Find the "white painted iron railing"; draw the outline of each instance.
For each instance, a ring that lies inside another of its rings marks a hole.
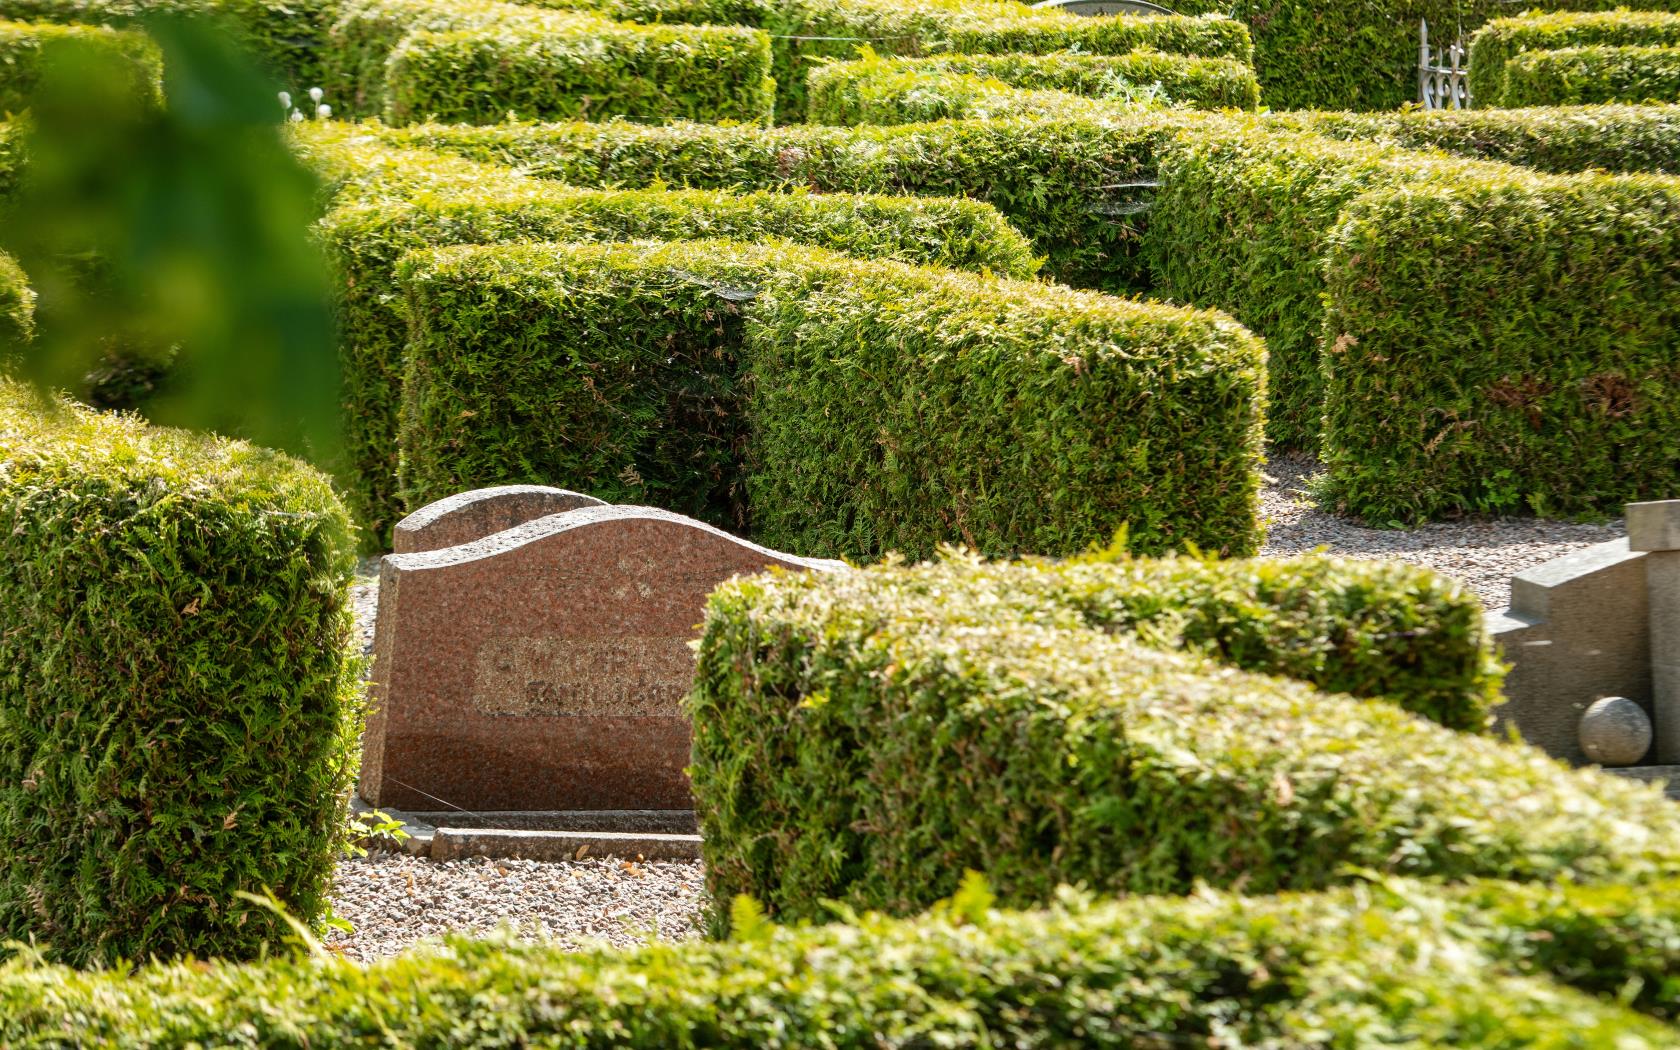
[[[1420,20],[1419,86],[1420,100],[1425,109],[1467,109],[1470,105],[1467,52],[1462,35],[1450,45],[1439,48],[1431,47],[1427,20]]]

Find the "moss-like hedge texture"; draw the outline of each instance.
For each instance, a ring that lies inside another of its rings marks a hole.
[[[820,192],[859,192],[922,196],[966,196],[991,203],[1046,256],[1045,274],[1072,285],[1119,292],[1146,290],[1150,280],[1137,254],[1144,232],[1136,208],[1155,176],[1156,152],[1180,128],[1215,119],[1203,114],[1153,111],[1094,120],[995,120],[872,128],[780,127],[765,129],[686,125],[646,127],[623,123],[484,126],[427,126],[388,132],[390,140],[517,166],[531,173],[574,185],[636,187],[665,184],[713,188],[806,188]]]
[[[1042,912],[990,909],[983,894],[971,890],[935,915],[904,922],[866,915],[854,923],[801,929],[754,928],[732,943],[649,944],[630,953],[451,939],[442,947],[363,967],[346,960],[275,959],[245,966],[182,963],[146,966],[134,973],[84,972],[20,962],[0,968],[0,1039],[23,1045],[97,1044],[122,1047],[181,1048],[230,1042],[334,1048],[369,1044],[658,1048],[954,1046],[1446,1046],[1484,1050],[1657,1050],[1680,1041],[1673,971],[1680,962],[1680,879],[1635,886],[1542,888],[1484,881],[1447,893],[1412,881],[1264,900],[1209,892],[1192,899],[1101,901],[1072,896]]]
[[[1262,373],[1260,342],[1222,315],[1144,304],[1042,285],[845,258],[790,246],[519,246],[448,249],[404,263],[415,330],[405,382],[403,478],[411,504],[477,485],[520,480],[563,484],[616,501],[652,502],[747,530],[770,545],[815,554],[929,553],[942,541],[961,541],[986,551],[1068,553],[1107,540],[1124,525],[1135,549],[1161,552],[1186,545],[1240,554],[1254,548]]]
[[[613,22],[588,13],[548,10],[491,0],[343,0],[341,17],[331,28],[324,66],[330,93],[355,113],[377,115],[398,124],[435,116],[442,120],[498,122],[515,113],[526,118],[625,117],[654,123],[682,119],[709,121],[768,121],[773,97],[768,39],[760,30],[733,26],[637,26]]]
[[[1680,179],[1653,176],[1584,175],[1567,177],[1506,177],[1371,193],[1352,202],[1329,244],[1325,330],[1326,456],[1333,484],[1346,508],[1373,521],[1412,521],[1455,512],[1612,513],[1625,502],[1680,487],[1680,377],[1673,366],[1680,352]],[[1444,297],[1425,274],[1451,273],[1453,295]]]
[[[1146,52],[1115,56],[1056,51],[1045,55],[946,55],[914,58],[872,59],[833,63],[813,69],[809,78],[807,119],[812,123],[845,125],[886,122],[867,118],[865,104],[894,83],[908,83],[936,92],[941,78],[953,75],[974,77],[1020,89],[1063,91],[1094,98],[1201,109],[1255,109],[1259,102],[1259,87],[1252,68],[1238,61]],[[892,121],[898,123],[965,115],[957,112],[928,110],[922,116]]]
[[[311,919],[322,910],[342,827],[358,712],[347,588],[354,561],[348,519],[324,478],[301,464],[248,445],[147,428],[134,419],[33,402],[20,386],[0,384],[0,842],[0,930],[73,964],[182,954],[251,957],[285,928],[234,895],[271,888],[293,913]]]
[[[1680,46],[1680,15],[1668,13],[1678,5],[1663,3],[1630,5],[1666,9],[1654,11],[1554,11],[1493,20],[1478,30],[1471,41],[1469,79],[1474,104],[1480,107],[1525,104],[1504,99],[1508,64],[1516,57],[1526,52],[1595,46]]]
[[[322,237],[337,270],[346,400],[347,473],[358,519],[373,538],[384,537],[404,509],[396,491],[398,406],[408,329],[394,272],[397,260],[407,251],[428,246],[539,240],[596,241],[730,237],[746,240],[785,238],[857,255],[959,267],[1025,277],[1038,266],[1029,244],[990,207],[978,201],[809,193],[575,189],[518,176],[506,169],[417,152],[382,148],[329,130],[306,136],[310,158],[345,202],[322,223]]]
[[[0,114],[18,114],[27,108],[40,75],[43,49],[60,42],[72,42],[95,49],[123,67],[125,80],[131,80],[135,96],[161,102],[161,60],[154,46],[143,35],[96,26],[63,25],[0,21]]]
[[[1457,155],[1516,164],[1551,173],[1572,173],[1595,169],[1626,173],[1646,172],[1680,174],[1680,106],[1601,105],[1498,109],[1411,111],[1388,114],[1317,113],[1273,114],[1269,122],[1340,139],[1367,139],[1415,149],[1437,148]]]
[[[1594,46],[1522,53],[1506,63],[1502,104],[1513,106],[1549,106],[1623,102],[1630,103],[1680,103],[1680,47],[1620,47]]]
[[[710,887],[724,897],[747,892],[785,919],[821,917],[825,900],[910,914],[953,891],[964,867],[985,872],[1002,900],[1018,904],[1048,900],[1060,883],[1080,883],[1105,892],[1188,892],[1199,882],[1260,892],[1321,887],[1348,878],[1348,866],[1439,878],[1620,878],[1680,864],[1680,813],[1658,795],[1594,773],[1572,772],[1534,750],[1433,725],[1379,699],[1361,703],[1293,680],[1233,669],[1198,651],[1175,651],[1172,607],[1189,595],[1162,587],[1166,631],[1090,625],[1030,577],[1055,567],[983,567],[962,562],[918,568],[884,567],[823,576],[763,576],[724,585],[709,600],[689,712],[694,722],[693,778]],[[1377,622],[1387,595],[1405,592],[1402,579],[1367,597]],[[1138,585],[1124,563],[1114,568],[1118,592]],[[1014,594],[1023,589],[1053,596],[1038,609]],[[1333,623],[1363,634],[1358,612]],[[1461,646],[1476,667],[1480,638]],[[1466,700],[1474,708],[1485,693],[1473,685]]]

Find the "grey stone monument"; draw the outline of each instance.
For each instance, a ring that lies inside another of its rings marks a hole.
[[[1680,764],[1680,500],[1628,504],[1626,510],[1629,549],[1645,553],[1651,676],[1651,709],[1655,738],[1655,760],[1661,764]]]
[[[1504,685],[1507,702],[1495,711],[1500,723],[1514,725],[1526,741],[1555,756],[1578,765],[1592,761],[1579,742],[1579,723],[1590,704],[1604,696],[1631,697],[1650,713],[1651,667],[1644,554],[1630,550],[1626,538],[1580,550],[1520,573],[1511,580],[1511,607],[1488,617],[1488,628],[1512,667]]]
[[[1638,779],[1668,781],[1670,796],[1680,798],[1680,500],[1633,503],[1626,506],[1628,538],[1590,547],[1513,576],[1511,607],[1488,618],[1490,631],[1512,668],[1505,682],[1506,703],[1497,711],[1501,722],[1514,726],[1526,741],[1574,764],[1600,763],[1616,773]],[[1648,732],[1652,746],[1641,746]]]

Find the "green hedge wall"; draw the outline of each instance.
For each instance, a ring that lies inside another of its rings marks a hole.
[[[1273,132],[1269,135],[1184,135],[1180,149],[1166,151],[1147,247],[1162,288],[1181,299],[1229,311],[1268,340],[1271,438],[1282,445],[1321,448],[1342,508],[1377,524],[1421,521],[1461,512],[1603,514],[1664,485],[1680,464],[1670,412],[1680,281],[1675,278],[1675,180],[1650,176],[1540,176],[1520,168]],[[1442,295],[1440,281],[1450,278],[1453,294]]]
[[[1047,612],[1022,616],[1003,595],[1040,567],[982,568],[962,562],[909,569],[892,565],[837,574],[757,577],[725,584],[709,600],[689,710],[694,726],[693,780],[710,888],[721,899],[748,893],[782,919],[821,918],[827,901],[910,914],[953,891],[964,868],[985,872],[1002,902],[1046,902],[1063,882],[1103,892],[1186,893],[1202,883],[1259,893],[1322,888],[1361,870],[1455,879],[1483,876],[1523,881],[1624,878],[1680,865],[1680,812],[1657,793],[1592,772],[1570,771],[1533,749],[1445,729],[1381,701],[1358,703],[1297,681],[1236,670],[1149,636],[1126,637]],[[973,571],[999,576],[988,588],[964,584]]]
[[[263,61],[277,78],[295,94],[323,83],[321,60],[329,28],[336,16],[341,0],[0,0],[0,18],[39,22],[125,25],[142,16],[162,14],[212,15],[224,18],[254,56]]]
[[[1418,99],[1417,71],[1420,19],[1428,19],[1433,42],[1448,44],[1461,28],[1467,34],[1492,19],[1513,13],[1509,0],[1244,0],[1179,0],[1170,6],[1181,13],[1222,12],[1249,25],[1255,42],[1253,59],[1268,106],[1278,110],[1309,109],[1371,111],[1392,110]],[[1678,0],[1547,0],[1546,6],[1559,9],[1594,10],[1627,7],[1673,10],[1680,7]],[[1472,55],[1472,78],[1477,59]]]
[[[620,116],[651,124],[678,120],[770,122],[775,87],[769,78],[770,42],[762,32],[743,27],[620,26],[590,18],[557,25],[545,20],[447,32],[413,32],[404,37],[388,58],[385,120],[398,125],[426,119],[467,123],[497,123],[514,114],[526,119],[601,119]]]
[[[557,482],[613,500],[646,500],[746,529],[767,544],[817,555],[927,554],[947,540],[989,551],[1067,553],[1106,541],[1125,524],[1133,547],[1153,553],[1185,546],[1239,554],[1255,548],[1262,352],[1259,342],[1225,317],[1039,285],[770,246],[685,245],[479,247],[411,257],[402,266],[415,325],[405,383],[402,438],[405,490],[414,505],[474,485],[511,481]]]
[[[98,49],[102,55],[125,65],[124,79],[132,78],[135,95],[161,102],[161,59],[155,47],[142,35],[95,26],[62,25],[0,21],[0,94],[0,114],[18,114],[27,109],[40,74],[43,49],[58,43],[71,41]]]
[[[1003,121],[874,129],[777,129],[761,138],[731,131],[564,125],[486,129],[415,129],[415,141],[521,164],[537,173],[580,182],[812,185],[828,189],[891,176],[893,188],[911,192],[985,192],[1047,254],[1049,270],[1061,279],[1113,289],[1127,286],[1230,312],[1267,339],[1270,353],[1270,435],[1281,444],[1317,448],[1326,400],[1324,323],[1326,251],[1352,201],[1369,190],[1446,181],[1495,187],[1533,181],[1522,169],[1361,142],[1331,142],[1315,136],[1279,134],[1276,125],[1304,120],[1197,118],[1150,112],[1103,121]],[[1508,297],[1435,297],[1426,311],[1396,310],[1385,324],[1397,342],[1474,346],[1473,357],[1506,360],[1508,328],[1537,327],[1573,364],[1556,375],[1527,377],[1551,385],[1601,359],[1616,330],[1601,317],[1565,309],[1581,326],[1553,326],[1518,289],[1528,286],[1519,278]],[[1465,115],[1459,142],[1561,166],[1606,161],[1626,164],[1661,163],[1674,144],[1660,135],[1668,117],[1655,108],[1621,108],[1609,119],[1583,109],[1555,115],[1568,129],[1554,139],[1542,114],[1507,114],[1519,124],[1500,126],[1494,113]],[[1557,473],[1556,488],[1530,487],[1513,499],[1509,479],[1444,470],[1437,480],[1468,485],[1457,493],[1432,487],[1406,497],[1415,508],[1396,515],[1378,511],[1380,501],[1354,498],[1377,523],[1448,513],[1455,507],[1612,509],[1621,489]],[[1409,296],[1407,289],[1436,287],[1424,274],[1456,270],[1460,253],[1477,251],[1475,235],[1465,231],[1447,243],[1424,237],[1390,276],[1397,289],[1367,289],[1373,296]],[[1109,199],[1079,198],[1077,187],[1144,182],[1157,175],[1162,185],[1153,195],[1146,236],[1124,212],[1130,205],[1122,188]],[[1533,216],[1578,246],[1610,244],[1583,211],[1549,215],[1542,209]],[[1095,165],[1126,158],[1131,169],[1071,168],[1051,151],[1088,143],[1107,144]],[[1334,116],[1308,120],[1426,128],[1426,118]],[[1008,168],[975,170],[968,148],[993,142]],[[1667,316],[1668,283],[1656,277],[1643,294],[1658,316]],[[1572,431],[1538,427],[1534,436],[1556,435],[1563,459],[1574,454]],[[1583,296],[1621,294],[1616,283],[1597,289],[1595,276],[1581,286]],[[1473,264],[1491,276],[1507,264],[1489,254]],[[1490,322],[1483,317],[1497,303],[1517,320]],[[1385,445],[1368,443],[1347,453],[1363,461]],[[1408,425],[1390,412],[1382,424],[1400,431]],[[1439,426],[1395,448],[1432,440]],[[1571,267],[1583,280],[1594,264],[1585,260]],[[1046,215],[1048,201],[1077,204]],[[1538,478],[1539,465],[1518,470],[1518,476]],[[1550,445],[1524,441],[1525,456]],[[1141,238],[1148,274],[1134,253]],[[1116,237],[1107,249],[1089,237]],[[1475,229],[1466,217],[1454,229]]]
[[[348,960],[277,958],[249,965],[181,963],[147,965],[134,972],[81,971],[21,962],[0,968],[0,1039],[18,1044],[180,1048],[227,1043],[359,1048],[374,1040],[409,1045],[689,1048],[836,1046],[1447,1046],[1485,1050],[1654,1050],[1676,1043],[1680,881],[1549,889],[1483,881],[1449,893],[1409,880],[1265,900],[1210,892],[1188,899],[1094,900],[1074,895],[1041,912],[990,909],[974,890],[935,914],[906,922],[865,915],[853,923],[795,929],[755,927],[730,943],[652,944],[627,952],[460,939],[364,967]]]
[[[1448,178],[1522,176],[1518,169],[1362,143],[1340,143],[1309,135],[1290,135],[1260,126],[1240,131],[1228,126],[1213,132],[1186,132],[1171,149],[1161,149],[1160,178],[1144,246],[1161,295],[1227,311],[1267,339],[1269,379],[1268,436],[1281,447],[1316,449],[1326,397],[1320,363],[1325,287],[1323,261],[1326,245],[1348,202],[1371,187]],[[1402,314],[1392,321],[1419,340],[1437,334]],[[1425,241],[1418,253],[1426,256],[1435,246]],[[1443,299],[1450,310],[1462,300]]]
[[[1638,5],[1666,9],[1655,11],[1608,11],[1532,13],[1490,21],[1475,34],[1471,42],[1469,76],[1473,102],[1478,106],[1521,105],[1504,101],[1507,64],[1524,52],[1588,46],[1680,46],[1680,16],[1668,13],[1678,5],[1658,3]]]
[[[337,18],[341,0],[214,0],[214,10],[238,27],[252,53],[266,62],[285,87],[296,96],[312,87],[325,86],[324,56],[330,27]],[[340,109],[339,100],[330,98],[327,102]]]
[[[1680,47],[1605,47],[1599,46],[1528,52],[1516,56],[1506,64],[1502,104],[1514,106],[1548,106],[1622,102],[1633,103],[1680,103]]]
[[[7,939],[34,941],[52,956],[75,964],[183,954],[248,958],[281,939],[279,923],[233,896],[270,887],[293,913],[310,920],[322,910],[341,836],[359,709],[347,589],[354,563],[349,521],[325,479],[300,463],[239,443],[147,428],[135,419],[64,406],[37,406],[21,387],[0,382],[0,842],[0,928]]]
[[[921,57],[937,55],[1037,54],[1072,51],[1116,57],[1143,50],[1249,62],[1253,50],[1246,26],[1222,17],[1092,18],[1037,9],[1011,1],[973,3],[966,0],[560,0],[532,0],[543,7],[594,10],[610,18],[646,23],[704,23],[748,25],[764,29],[772,38],[777,122],[796,123],[806,119],[806,82],[810,70],[831,59],[851,59],[867,53]]]
[[[808,83],[808,118],[812,123],[851,124],[870,122],[846,118],[848,100],[880,89],[871,85],[912,75],[936,79],[946,75],[973,76],[1023,89],[1064,91],[1088,97],[1176,105],[1198,109],[1256,109],[1260,91],[1252,68],[1238,61],[1146,52],[1115,56],[1065,52],[1038,55],[948,55],[892,59],[870,59],[832,63],[812,69]],[[948,114],[934,113],[923,119],[935,119]]]
[[[1680,174],[1680,106],[1640,106],[1614,105],[1462,110],[1414,111],[1385,114],[1315,113],[1273,114],[1269,122],[1339,139],[1369,139],[1413,149],[1438,148],[1457,155],[1516,164],[1551,173],[1571,173],[1597,169],[1624,173],[1647,172]]]
[[[815,124],[842,126],[872,125],[885,126],[948,120],[972,121],[1010,118],[1103,121],[1116,115],[1159,106],[1155,101],[1112,101],[1086,98],[1059,90],[1016,89],[990,78],[970,74],[923,71],[912,67],[814,83],[807,104],[807,117]]]
[[[394,270],[405,252],[425,246],[538,240],[599,241],[733,236],[745,240],[785,238],[853,254],[1030,276],[1038,265],[1029,244],[988,205],[972,201],[808,193],[576,189],[516,176],[513,172],[463,160],[376,146],[329,131],[305,136],[312,161],[345,202],[322,223],[322,238],[337,272],[346,407],[347,481],[357,518],[375,540],[384,536],[404,510],[396,490],[398,405],[408,329]]]
[[[1087,18],[1067,13],[1037,10],[1013,1],[976,3],[965,0],[798,0],[774,5],[763,24],[777,43],[773,73],[778,87],[777,120],[788,124],[805,119],[804,93],[809,69],[823,58],[854,59],[866,48],[878,53],[911,56],[944,53],[979,54],[1040,53],[1076,50],[1094,54],[1123,55],[1142,49],[1247,62],[1253,53],[1247,27],[1226,18]],[[622,17],[634,17],[641,0],[630,0]]]
[[[1445,183],[1370,194],[1354,201],[1328,245],[1325,457],[1333,486],[1345,508],[1372,521],[1412,521],[1463,511],[1557,515],[1615,512],[1626,502],[1680,487],[1680,377],[1674,369],[1680,341],[1680,180],[1655,176],[1579,175]],[[1454,294],[1445,296],[1430,275],[1449,275]]]
[[[733,128],[699,125],[647,127],[624,123],[484,126],[427,126],[387,132],[388,140],[515,166],[530,173],[573,185],[640,187],[662,184],[715,188],[808,188],[814,191],[970,197],[990,203],[1046,257],[1046,274],[1068,284],[1117,292],[1146,290],[1151,280],[1138,254],[1144,228],[1134,207],[1156,173],[1156,152],[1178,129],[1214,119],[1210,115],[1154,111],[1099,120],[1008,120],[847,129],[817,127]]]
[[[330,95],[345,102],[347,114],[382,115],[388,122],[405,123],[435,114],[445,120],[502,121],[512,109],[526,117],[621,116],[656,122],[679,119],[761,121],[769,117],[772,99],[767,38],[760,30],[726,26],[631,26],[581,12],[547,10],[495,0],[343,0],[341,16],[331,29],[323,65]]]

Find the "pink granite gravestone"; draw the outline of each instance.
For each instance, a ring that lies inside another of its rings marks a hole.
[[[833,570],[842,563],[794,557],[759,547],[687,517],[644,507],[596,506],[550,515],[450,547],[386,556],[382,566],[369,723],[365,735],[360,794],[371,805],[406,810],[673,810],[693,805],[685,769],[690,756],[690,728],[678,705],[691,684],[694,656],[690,648],[708,593],[727,578],[770,568]]]

